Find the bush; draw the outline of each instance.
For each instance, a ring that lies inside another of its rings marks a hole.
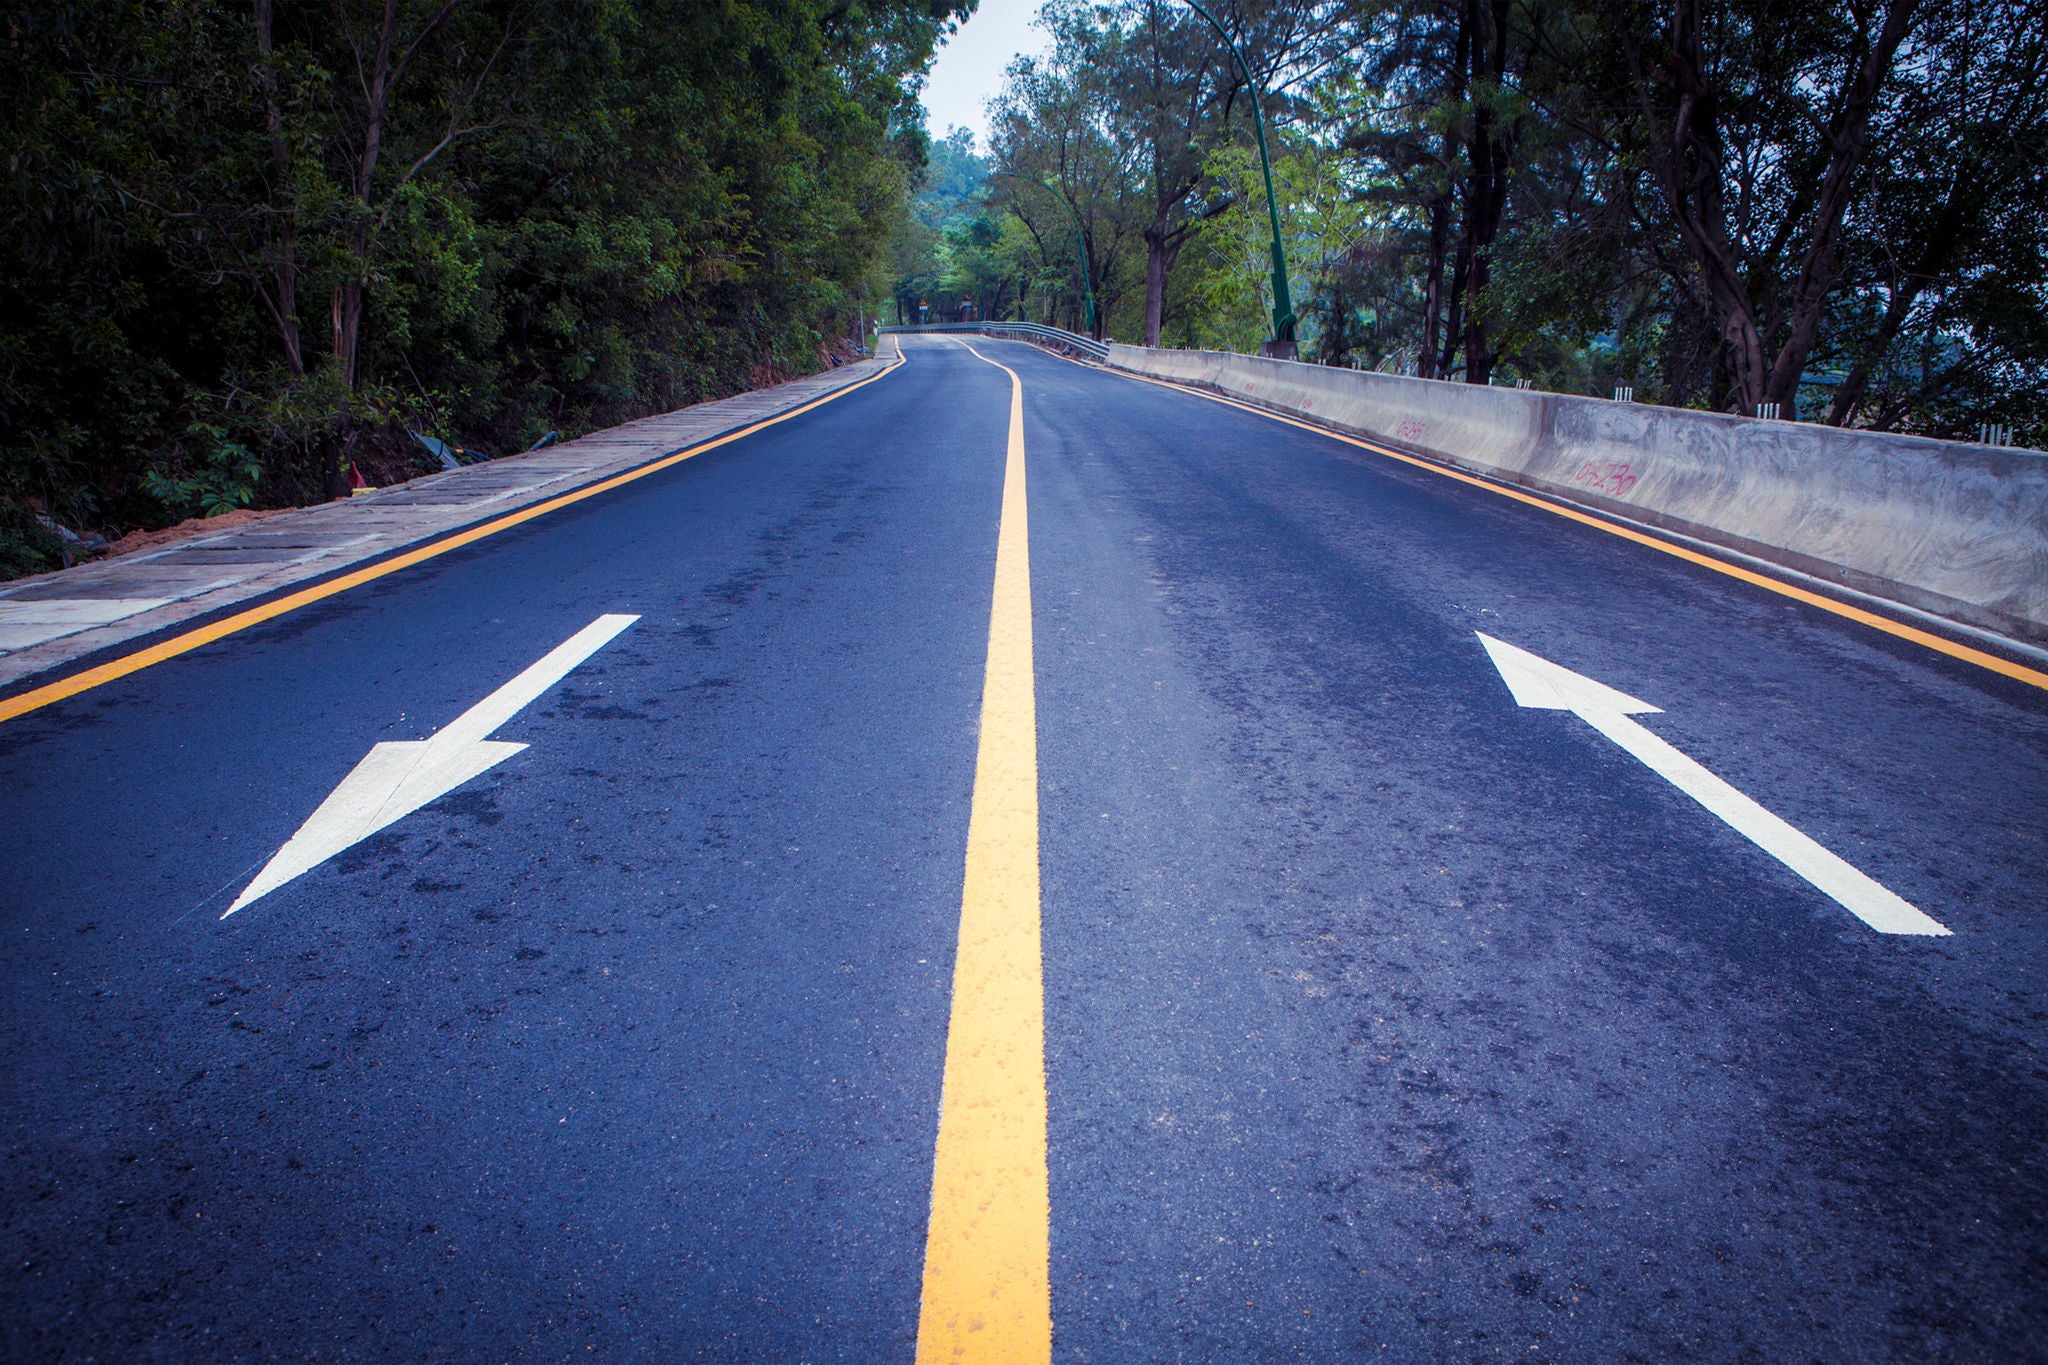
[[[197,422],[187,431],[211,450],[197,467],[182,478],[158,468],[147,471],[143,478],[144,491],[163,506],[172,522],[192,517],[211,517],[249,506],[254,501],[256,485],[262,476],[262,464],[246,446],[228,439],[223,428]]]

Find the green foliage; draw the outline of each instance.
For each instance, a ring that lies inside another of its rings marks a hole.
[[[407,445],[406,426],[488,451],[520,450],[551,428],[569,435],[819,367],[823,342],[851,331],[925,153],[913,91],[940,34],[972,0],[459,0],[337,0],[317,5],[280,0],[0,0],[0,129],[9,150],[0,192],[0,494],[112,532],[239,500],[287,504],[331,495],[348,462]],[[374,105],[368,62],[392,37],[388,97]],[[379,156],[364,175],[371,129]]]
[[[0,498],[0,578],[11,578],[56,570],[66,566],[66,556],[62,540],[40,521],[30,507]]]
[[[1758,385],[1785,387],[1800,419],[1967,437],[1980,422],[2011,423],[2022,444],[2048,445],[2048,62],[2048,31],[2035,0],[1889,0],[1792,6],[1749,0],[1705,8],[1587,0],[1227,0],[1210,7],[1238,41],[1261,88],[1304,359],[1604,396],[1623,383],[1651,401],[1734,411]],[[1015,65],[996,105],[992,172],[982,202],[1024,223],[1029,251],[1009,290],[1030,315],[1079,328],[1082,277],[1093,281],[1110,335],[1141,337],[1147,261],[1163,276],[1162,344],[1251,351],[1271,328],[1267,208],[1243,85],[1204,85],[1201,37],[1177,7],[1146,0],[1056,0],[1045,9],[1053,53]],[[964,242],[927,240],[923,260],[934,283],[968,259]],[[1884,59],[1883,20],[1894,11],[1911,16],[1904,43]],[[1881,72],[1854,121],[1851,96],[1867,61]],[[1750,326],[1761,363],[1729,341]],[[1213,119],[1202,100],[1219,88],[1227,98]],[[1733,265],[1718,276],[1707,265],[1718,251]]]
[[[1282,219],[1290,267],[1296,277],[1296,308],[1301,317],[1297,335],[1304,354],[1334,364],[1350,363],[1352,350],[1376,350],[1378,312],[1367,299],[1362,269],[1382,243],[1383,233],[1345,162],[1317,145],[1302,125],[1277,130],[1270,140],[1275,190],[1286,209]],[[1217,217],[1196,240],[1188,303],[1181,312],[1184,330],[1199,326],[1228,349],[1252,351],[1271,334],[1271,232],[1263,178],[1256,149],[1240,141],[1220,148],[1209,160],[1208,173],[1243,210]]]
[[[987,159],[976,152],[974,135],[970,129],[953,127],[944,139],[930,143],[922,184],[911,203],[911,219],[929,228],[942,231],[973,213],[982,200],[989,172]]]
[[[897,320],[915,320],[927,307],[934,320],[954,318],[965,306],[978,318],[1003,317],[1016,299],[1017,249],[1013,227],[990,209],[992,187],[988,160],[976,152],[973,132],[956,126],[944,139],[931,142],[923,181],[891,239],[887,289]]]
[[[188,434],[201,444],[203,454],[191,463],[182,478],[160,469],[149,469],[143,476],[143,488],[147,495],[161,503],[173,521],[195,516],[211,517],[252,505],[262,472],[261,463],[245,445],[230,439],[224,427],[198,421],[188,428]]]

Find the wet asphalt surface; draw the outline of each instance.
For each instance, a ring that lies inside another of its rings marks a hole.
[[[2048,694],[1513,501],[1253,415],[999,342],[976,342],[1025,381],[1039,724],[1055,1350],[1060,1360],[2048,1360]],[[1009,381],[950,341],[910,339],[905,369],[804,417],[0,727],[0,1347],[9,1359],[908,1360],[913,1347],[996,535]],[[223,922],[219,912],[376,741],[424,738],[604,612],[642,619],[495,734],[532,747]],[[1663,707],[1643,724],[1956,931],[1946,940],[1880,937],[1568,713],[1517,709],[1473,634],[1480,629]]]

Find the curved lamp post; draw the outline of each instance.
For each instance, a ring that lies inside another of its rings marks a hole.
[[[999,177],[1016,179],[1022,182],[1035,184],[1053,193],[1069,210],[1075,225],[1084,296],[1086,328],[1090,337],[1095,337],[1097,330],[1097,314],[1089,268],[1089,258],[1083,223],[1076,207],[1064,192],[1051,182],[1035,180],[1013,173],[996,171],[991,173]]]
[[[1234,59],[1246,84],[1253,108],[1255,131],[1267,195],[1272,235],[1271,244],[1273,303],[1273,339],[1264,349],[1267,355],[1289,359],[1295,358],[1297,351],[1295,336],[1296,317],[1292,305],[1276,197],[1267,146],[1259,88],[1242,54],[1226,29],[1196,0],[1186,0],[1189,6],[1215,29]]]

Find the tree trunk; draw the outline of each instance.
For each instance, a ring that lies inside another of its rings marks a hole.
[[[368,277],[374,182],[390,98],[411,59],[457,8],[461,0],[446,0],[394,64],[391,58],[399,17],[399,0],[385,0],[366,97],[362,150],[354,181],[355,216],[348,240],[356,274],[337,288],[334,310],[335,357],[345,384],[352,389],[356,385],[366,282]]]
[[[1490,279],[1490,256],[1506,206],[1519,127],[1498,128],[1490,104],[1475,105],[1470,151],[1472,169],[1465,198],[1466,236],[1465,288],[1468,302],[1464,335],[1465,383],[1487,384],[1494,358],[1481,301]],[[1476,20],[1473,44],[1475,73],[1484,65],[1489,100],[1504,89],[1510,38],[1510,0],[1492,0],[1487,31],[1479,31]]]
[[[1449,225],[1448,204],[1440,194],[1430,202],[1430,224],[1429,247],[1424,285],[1423,338],[1417,361],[1417,375],[1423,378],[1433,378],[1436,373],[1436,355],[1440,334],[1444,268],[1446,263]]]
[[[1739,412],[1754,413],[1761,402],[1777,402],[1788,416],[1838,270],[1836,255],[1841,226],[1867,146],[1870,114],[1896,51],[1908,31],[1918,0],[1889,0],[1880,29],[1844,95],[1843,108],[1829,133],[1828,160],[1784,342],[1770,362],[1755,300],[1729,234],[1722,178],[1725,151],[1718,125],[1718,90],[1710,79],[1704,50],[1701,0],[1675,0],[1667,75],[1677,101],[1666,135],[1653,141],[1651,159],[1680,236],[1698,268],[1714,313]],[[1635,78],[1648,115],[1648,83],[1639,69]],[[1639,54],[1630,52],[1632,65],[1639,65]]]
[[[1442,189],[1431,196],[1429,252],[1425,289],[1424,337],[1417,363],[1417,376],[1432,379],[1448,366],[1447,356],[1455,346],[1459,328],[1455,319],[1444,329],[1441,315],[1445,306],[1444,271],[1448,259],[1455,169],[1461,145],[1459,119],[1447,119],[1441,141]],[[1449,88],[1443,94],[1445,106],[1461,103],[1467,95],[1466,79],[1471,57],[1473,0],[1460,6]],[[1459,286],[1454,279],[1450,307],[1455,313]]]
[[[386,0],[377,38],[377,47],[366,92],[363,140],[353,188],[355,212],[349,235],[349,247],[355,274],[336,287],[332,307],[335,360],[345,387],[355,388],[363,306],[363,287],[367,272],[374,175],[380,153],[391,75],[391,51],[397,25],[399,0]]]
[[[1185,231],[1168,230],[1163,220],[1150,226],[1143,234],[1147,249],[1146,288],[1144,322],[1144,346],[1156,349],[1160,344],[1167,279],[1185,239]]]
[[[1681,238],[1698,267],[1715,315],[1725,363],[1739,410],[1751,413],[1763,398],[1766,376],[1763,341],[1747,285],[1736,263],[1727,228],[1722,181],[1724,150],[1718,123],[1718,93],[1708,80],[1703,45],[1700,0],[1675,0],[1668,74],[1678,102],[1667,137],[1654,142],[1652,159]],[[1648,99],[1646,84],[1640,77],[1636,83]]]
[[[1451,372],[1453,361],[1463,340],[1464,324],[1464,307],[1470,261],[1466,251],[1462,247],[1455,258],[1445,312],[1443,333],[1440,353],[1433,360],[1436,377],[1448,378]]]
[[[1789,333],[1772,366],[1766,381],[1767,400],[1779,403],[1786,414],[1793,412],[1799,381],[1817,335],[1824,308],[1839,273],[1837,253],[1843,221],[1868,144],[1870,120],[1878,92],[1890,70],[1894,56],[1910,29],[1918,0],[1891,0],[1875,42],[1866,54],[1846,94],[1842,111],[1830,133],[1829,161],[1816,208],[1811,245],[1803,263],[1790,319]]]
[[[1846,425],[1867,394],[1873,369],[1908,316],[1922,289],[1924,280],[1910,279],[1900,283],[1893,291],[1875,337],[1867,353],[1855,362],[1837,389],[1827,420],[1828,424],[1839,427]]]
[[[335,292],[335,354],[345,386],[352,390],[356,386],[358,375],[358,360],[364,304],[364,289],[362,280],[352,278],[337,286]]]
[[[1098,277],[1094,269],[1092,244],[1084,230],[1080,240],[1081,256],[1081,267],[1084,285],[1083,297],[1077,306],[1082,310],[1081,325],[1077,330],[1085,329],[1092,339],[1100,341],[1105,324],[1096,287]],[[1088,326],[1087,314],[1090,310],[1089,300],[1094,300],[1092,311],[1094,315],[1092,327]]]
[[[1167,268],[1165,247],[1155,228],[1148,228],[1144,235],[1147,250],[1143,332],[1143,346],[1156,350],[1159,344]]]
[[[1961,240],[1966,225],[1982,199],[1968,172],[1959,174],[1928,232],[1919,260],[1893,284],[1886,309],[1870,347],[1855,362],[1837,390],[1827,421],[1830,425],[1845,426],[1866,396],[1872,372],[1903,326],[1923,290],[1946,269]]]
[[[271,314],[289,371],[295,376],[303,376],[305,371],[296,299],[295,223],[296,203],[287,203],[282,212],[274,254],[270,262],[272,282],[267,292],[259,278],[257,285],[259,299]],[[253,0],[257,42],[261,57],[258,76],[265,97],[270,156],[277,182],[271,189],[273,203],[280,194],[290,196],[291,156],[285,135],[275,73],[271,0]]]

